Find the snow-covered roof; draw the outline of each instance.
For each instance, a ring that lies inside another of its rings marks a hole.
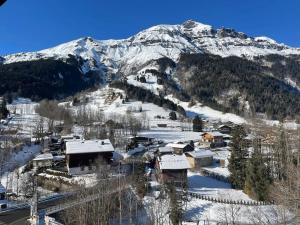
[[[216,131],[212,132],[206,132],[201,135],[207,134],[206,133],[216,137],[217,136],[223,136],[225,135],[219,132]]]
[[[169,146],[164,146],[166,147],[160,147],[159,150],[160,153],[166,153],[173,152],[173,148]]]
[[[169,143],[165,146],[167,147],[176,148],[181,148],[182,149],[188,145],[189,144],[183,144],[173,143]]]
[[[114,148],[111,143],[109,139],[105,139],[103,140],[82,140],[72,141],[66,142],[66,154],[77,154],[88,153],[107,152],[113,152],[114,150]]]
[[[227,127],[232,128],[228,125],[224,124],[220,125],[219,124],[218,129],[219,129],[223,127]]]
[[[65,159],[65,155],[56,155],[58,156],[53,156],[53,160],[56,161],[61,161]]]
[[[185,169],[189,169],[190,167],[190,165],[185,155],[179,155],[173,154],[171,155],[164,155],[158,158],[159,166],[160,169],[163,170],[172,170]]]
[[[204,158],[211,157],[215,154],[212,151],[208,150],[198,150],[194,151],[185,153],[188,154],[192,156],[194,158]]]
[[[228,134],[223,134],[223,137],[226,138],[232,138],[232,136]]]
[[[41,154],[37,156],[33,159],[34,161],[49,160],[53,160],[53,155],[50,153],[43,153],[45,154]]]

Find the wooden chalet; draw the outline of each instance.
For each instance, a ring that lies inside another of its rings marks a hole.
[[[202,137],[202,141],[205,142],[209,142],[211,147],[221,147],[226,146],[226,142],[225,144],[224,139],[223,137],[225,136],[221,133],[219,132],[205,132],[201,135]]]
[[[184,154],[180,155],[174,154],[168,154],[157,157],[156,167],[157,173],[157,178],[160,183],[172,183],[176,185],[177,186],[181,186],[186,184],[187,180],[187,171],[190,167],[190,165],[185,155]]]
[[[166,145],[166,147],[170,147],[172,148],[174,153],[177,154],[182,154],[186,152],[193,151],[194,149],[194,148],[191,144],[181,143],[170,143]]]
[[[66,142],[66,161],[69,174],[84,174],[93,172],[100,166],[108,166],[112,161],[114,150],[114,148],[111,143],[109,139],[103,140],[88,140],[70,141]]]

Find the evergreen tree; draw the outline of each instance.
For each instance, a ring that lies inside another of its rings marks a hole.
[[[182,219],[183,215],[183,211],[181,201],[181,197],[176,190],[176,189],[173,184],[168,184],[167,186],[169,198],[170,198],[170,212],[169,216],[171,221],[173,225],[176,225],[181,224]]]
[[[249,195],[260,201],[264,201],[268,198],[268,194],[269,186],[271,182],[271,179],[267,165],[262,154],[260,145],[257,142],[254,147],[254,151],[251,156],[251,157],[248,162],[247,167],[247,173],[244,191]]]
[[[0,108],[0,119],[4,119],[8,116],[9,112],[6,106],[6,101],[3,97],[2,101],[0,100],[1,101]]]
[[[278,140],[275,157],[277,167],[276,169],[276,173],[279,180],[284,179],[287,177],[287,163],[288,159],[287,138],[286,134],[282,126],[280,128],[280,134],[278,138]]]
[[[244,128],[241,126],[237,126],[233,129],[232,134],[231,155],[229,160],[229,164],[228,168],[230,172],[230,180],[232,184],[235,188],[243,189],[245,184],[246,176],[247,161],[248,155],[248,150],[245,144],[244,137],[245,139],[246,134]]]
[[[193,120],[193,131],[196,132],[201,132],[203,128],[203,122],[199,116],[197,114]]]
[[[177,120],[177,116],[175,112],[173,111],[169,113],[169,118],[172,120]]]
[[[141,76],[139,80],[141,83],[146,83],[147,82],[145,76]]]

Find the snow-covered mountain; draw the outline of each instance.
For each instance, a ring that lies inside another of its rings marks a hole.
[[[232,29],[224,28],[216,29],[211,26],[190,20],[178,25],[158,25],[142,31],[137,34],[126,39],[118,40],[108,40],[102,41],[96,40],[90,37],[83,38],[59,45],[55,47],[37,52],[20,53],[4,56],[4,63],[37,60],[43,58],[67,59],[70,55],[79,56],[85,61],[82,67],[83,73],[92,70],[99,70],[108,71],[112,73],[120,72],[125,74],[131,72],[132,68],[137,68],[159,58],[166,57],[176,62],[181,53],[208,53],[223,56],[221,57],[234,56],[244,57],[251,59],[256,56],[272,54],[287,55],[295,54],[300,55],[300,49],[281,44],[267,37],[249,37],[245,34]]]

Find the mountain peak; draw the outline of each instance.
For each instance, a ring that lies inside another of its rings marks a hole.
[[[96,40],[88,36],[59,45],[55,47],[37,52],[16,54],[5,56],[4,63],[8,63],[20,61],[28,61],[36,59],[51,57],[60,58],[65,58],[71,55],[80,56],[85,60],[91,62],[89,68],[104,67],[111,68],[115,71],[126,68],[129,72],[131,67],[135,67],[146,64],[150,61],[165,57],[169,58],[175,62],[182,53],[208,53],[224,57],[231,56],[245,57],[251,60],[256,56],[272,54],[287,55],[296,54],[300,54],[300,49],[293,48],[277,42],[267,37],[260,37],[252,38],[243,33],[230,28],[226,28],[214,29],[212,26],[192,20],[187,20],[181,24],[173,25],[164,24],[151,27],[140,32],[126,39],[116,40]]]
[[[197,28],[203,30],[208,30],[212,29],[212,26],[198,22],[190,19],[190,20],[185,21],[182,25],[184,28],[189,29]]]

